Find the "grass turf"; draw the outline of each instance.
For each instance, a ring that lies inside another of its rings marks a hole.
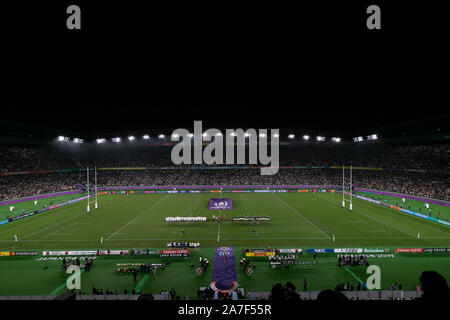
[[[391,196],[385,195],[381,195],[365,192],[355,192],[358,194],[369,198],[387,203],[396,206],[403,206],[403,208],[419,213],[431,216],[435,218],[439,218],[446,221],[450,221],[450,207],[443,206],[430,203],[429,208],[425,208],[425,202],[417,200],[405,199],[404,204],[401,199],[402,198]]]
[[[39,199],[37,205],[34,204],[34,200],[30,201],[25,201],[12,204],[8,205],[2,205],[0,202],[0,221],[8,219],[10,217],[14,217],[22,214],[23,210],[27,213],[41,209],[42,209],[46,206],[49,206],[58,204],[82,197],[82,196],[86,194],[78,193],[79,194],[64,195],[51,197],[47,198]],[[14,206],[14,211],[10,211],[10,206]]]
[[[193,250],[189,258],[170,258],[171,265],[159,272],[155,281],[151,276],[141,283],[143,292],[157,293],[162,290],[169,290],[173,287],[184,296],[195,298],[198,287],[207,285],[211,282],[212,266],[204,276],[196,277],[190,265],[197,263],[199,255],[213,260],[215,246],[235,246],[239,284],[248,291],[269,291],[274,283],[292,281],[299,290],[303,289],[303,279],[307,278],[309,290],[331,288],[338,282],[349,281],[356,285],[358,279],[366,279],[365,268],[353,266],[352,273],[336,266],[336,255],[318,255],[319,263],[313,266],[274,270],[269,269],[267,260],[255,261],[256,269],[253,277],[247,277],[239,268],[240,249],[244,247],[297,247],[304,248],[361,247],[393,248],[398,247],[427,247],[450,246],[450,228],[393,210],[355,199],[353,212],[341,207],[341,195],[329,193],[225,193],[224,197],[233,198],[235,205],[233,210],[223,212],[228,220],[220,224],[213,222],[180,224],[164,222],[166,216],[211,216],[218,213],[207,210],[208,200],[218,194],[200,193],[196,194],[163,194],[105,195],[99,197],[99,209],[86,213],[84,201],[1,226],[0,231],[0,246],[3,250],[75,248],[161,248],[171,241],[199,241],[202,247],[199,251]],[[37,257],[0,257],[0,294],[44,294],[64,292],[64,285],[67,276],[61,268],[61,263],[54,261],[36,261]],[[437,270],[450,280],[450,254],[395,254],[389,258],[372,258],[371,263],[380,265],[382,272],[382,286],[385,290],[394,281],[403,283],[405,289],[411,289],[423,270]],[[82,292],[91,293],[92,286],[117,290],[121,293],[125,287],[129,292],[137,286],[143,275],[139,275],[136,284],[131,274],[119,275],[115,268],[116,263],[137,262],[158,262],[164,258],[141,256],[98,257],[91,271],[82,273]],[[269,215],[272,221],[256,224],[230,221],[233,215]],[[14,235],[18,236],[19,242],[13,242]],[[307,253],[302,259],[312,259]],[[105,240],[101,245],[100,236]]]

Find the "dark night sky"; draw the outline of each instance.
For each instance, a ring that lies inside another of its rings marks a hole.
[[[449,83],[449,25],[445,10],[416,5],[380,5],[382,9],[382,30],[370,31],[365,28],[367,3],[353,4],[340,3],[295,7],[255,4],[251,7],[198,5],[194,6],[143,7],[127,4],[95,7],[91,2],[77,1],[48,5],[17,1],[6,13],[7,32],[2,47],[6,49],[6,69],[2,74],[2,119],[88,133],[151,128],[191,127],[194,120],[203,120],[207,127],[297,128],[350,131],[447,114]],[[73,2],[82,8],[82,31],[68,31],[65,26],[65,7]]]

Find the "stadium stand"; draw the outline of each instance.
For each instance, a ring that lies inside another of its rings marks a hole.
[[[171,163],[169,147],[126,146],[103,148],[95,148],[91,146],[72,148],[63,147],[33,148],[6,147],[0,148],[0,201],[28,196],[75,189],[77,185],[85,181],[85,173],[79,170],[88,166],[102,168],[127,168],[127,170],[101,170],[98,179],[99,186],[155,186],[212,185],[222,186],[231,185],[342,185],[342,172],[329,166],[352,165],[356,167],[375,168],[379,170],[354,170],[353,181],[363,188],[396,192],[450,201],[450,153],[446,144],[427,144],[411,145],[383,144],[379,143],[365,146],[350,144],[296,144],[280,146],[280,166],[289,168],[281,168],[278,174],[271,176],[261,176],[259,170],[237,168],[212,170],[197,169],[193,170],[186,170],[186,165],[176,166]],[[292,169],[293,166],[314,167]],[[137,167],[144,170],[131,170]]]

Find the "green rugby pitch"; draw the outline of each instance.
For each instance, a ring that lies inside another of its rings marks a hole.
[[[236,264],[239,265],[240,248],[275,247],[321,248],[375,247],[391,249],[392,257],[374,257],[369,261],[373,264],[379,264],[382,270],[382,286],[384,290],[394,281],[403,283],[405,289],[410,290],[417,283],[421,272],[427,270],[436,270],[450,280],[450,254],[396,254],[392,249],[400,247],[450,247],[450,228],[390,209],[354,198],[353,211],[341,207],[342,195],[330,193],[224,193],[224,197],[234,199],[234,210],[223,210],[226,220],[220,224],[216,222],[166,223],[165,216],[205,216],[210,218],[219,212],[206,209],[209,199],[218,195],[211,193],[193,193],[189,194],[116,194],[99,196],[99,208],[86,214],[86,200],[1,226],[0,227],[0,247],[5,251],[36,249],[40,252],[47,249],[99,249],[164,248],[167,242],[178,241],[200,242],[202,249],[194,250],[189,258],[171,258],[168,268],[159,272],[155,281],[151,277],[140,283],[143,275],[139,275],[137,284],[133,282],[132,276],[117,274],[116,263],[170,261],[164,258],[146,256],[98,257],[91,271],[82,273],[82,292],[90,293],[93,285],[103,288],[116,289],[121,293],[125,287],[129,292],[139,284],[142,288],[141,292],[154,293],[174,287],[184,295],[195,298],[197,287],[208,285],[211,281],[212,267],[201,277],[196,276],[190,266],[198,261],[198,256],[208,257],[213,262],[215,246],[234,246],[236,250]],[[238,282],[247,291],[269,291],[274,283],[292,281],[300,291],[303,287],[303,278],[308,279],[308,290],[320,290],[334,287],[337,282],[348,281],[355,283],[366,278],[365,269],[361,267],[353,267],[351,273],[338,267],[335,254],[318,255],[318,263],[314,266],[275,270],[269,269],[267,260],[261,259],[251,262],[257,265],[253,277],[248,277],[238,268]],[[57,261],[37,261],[38,256],[25,257],[0,257],[0,294],[54,294],[63,292],[66,275]],[[255,223],[231,222],[232,216],[263,215],[270,216],[270,222]],[[305,254],[301,259],[312,259],[311,255]],[[15,234],[20,241],[14,241]]]

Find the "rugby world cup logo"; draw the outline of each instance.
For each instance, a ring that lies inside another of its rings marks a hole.
[[[226,207],[228,206],[228,202],[226,201],[222,201],[215,203],[215,206],[218,207]]]
[[[232,249],[229,247],[221,247],[219,250],[219,256],[230,255],[232,253]]]

